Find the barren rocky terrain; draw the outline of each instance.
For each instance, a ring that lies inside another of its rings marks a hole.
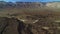
[[[21,2],[17,2],[15,3],[7,2],[9,3],[5,2],[2,2],[1,0],[0,5],[0,34],[60,34],[60,9],[54,9],[50,7],[52,6],[48,6],[51,8],[47,8],[46,5],[46,3],[37,3],[33,2],[35,3],[27,2],[29,3],[23,2],[25,3]]]

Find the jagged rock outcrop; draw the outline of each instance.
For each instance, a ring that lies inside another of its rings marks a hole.
[[[4,17],[0,17],[0,34],[18,34],[18,30],[17,29],[18,23],[16,19]]]
[[[4,17],[0,17],[0,34],[58,34],[56,33],[57,31],[57,30],[55,26],[55,24],[54,26],[52,21],[43,20],[46,18],[44,18],[39,20],[38,22],[30,24],[26,24],[22,21],[18,20],[20,19],[15,18],[11,17],[13,18]],[[47,27],[46,28],[46,26],[47,26]],[[49,28],[50,27],[52,28]]]

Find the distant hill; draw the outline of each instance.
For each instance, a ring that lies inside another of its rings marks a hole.
[[[51,8],[60,8],[60,2],[50,2],[46,4],[46,7]]]

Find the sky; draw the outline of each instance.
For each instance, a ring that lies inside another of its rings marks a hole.
[[[49,2],[56,1],[60,1],[60,0],[0,0],[1,1],[12,2],[20,1],[21,2]]]

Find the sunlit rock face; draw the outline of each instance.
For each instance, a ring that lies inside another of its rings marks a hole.
[[[60,2],[49,2],[51,3],[47,3],[46,6],[46,7],[51,8],[60,8]]]

